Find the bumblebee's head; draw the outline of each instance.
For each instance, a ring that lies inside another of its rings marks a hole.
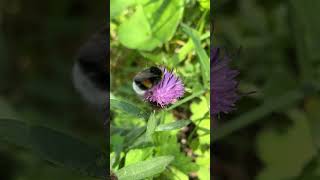
[[[146,91],[154,86],[159,83],[162,78],[163,74],[162,70],[160,68],[153,66],[151,67],[146,69],[138,73],[133,79],[133,88],[136,93],[141,96],[143,96]]]

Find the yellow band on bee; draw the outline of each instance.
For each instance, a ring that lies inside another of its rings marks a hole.
[[[152,87],[152,84],[150,80],[148,79],[144,80],[142,83],[145,87],[150,88]]]

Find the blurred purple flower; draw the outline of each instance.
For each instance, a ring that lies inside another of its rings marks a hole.
[[[226,56],[220,56],[220,48],[212,48],[211,51],[210,61],[211,70],[210,74],[211,82],[211,111],[212,115],[216,115],[221,112],[228,113],[234,109],[235,103],[239,98],[239,96],[236,91],[237,91],[238,83],[234,78],[240,73],[236,70],[233,70],[229,68],[230,57]]]
[[[172,71],[170,72],[165,68],[161,67],[163,68],[159,68],[163,71],[163,77],[161,81],[156,85],[145,93],[144,98],[146,100],[152,103],[154,103],[163,108],[164,107],[170,104],[171,104],[175,103],[178,99],[182,97],[184,93],[184,86],[180,78],[175,75],[174,75]]]

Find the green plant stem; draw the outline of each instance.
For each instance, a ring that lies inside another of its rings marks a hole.
[[[181,105],[182,104],[183,104],[193,99],[194,98],[195,98],[201,95],[207,91],[207,89],[204,89],[191,95],[179,101],[166,109],[166,111],[169,111]]]
[[[198,123],[197,124],[193,130],[190,134],[188,138],[187,142],[191,142],[191,139],[198,128],[201,128],[199,126],[203,119],[206,119],[208,115],[208,113],[206,113],[203,117],[195,120],[193,121]]]

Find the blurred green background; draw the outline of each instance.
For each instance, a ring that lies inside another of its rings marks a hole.
[[[320,1],[278,0],[225,0],[212,3],[214,8],[212,12],[214,16],[214,46],[223,46],[233,59],[233,68],[240,70],[240,91],[244,93],[256,91],[252,94],[244,96],[237,104],[237,109],[233,114],[223,115],[217,119],[218,125],[214,131],[213,154],[214,160],[212,176],[217,180],[224,179],[229,180],[247,180],[251,179],[264,180],[307,180],[320,178],[320,162],[319,155],[320,135],[320,116],[319,112],[320,104],[319,88],[320,76],[320,55],[319,40],[320,26],[318,18],[318,12],[320,8]]]
[[[38,124],[82,137],[82,140],[101,147],[103,143],[103,130],[101,117],[83,101],[77,91],[73,88],[71,72],[75,54],[79,47],[94,33],[100,29],[106,20],[106,1],[97,1],[93,2],[82,0],[51,0],[47,1],[33,0],[28,1],[16,0],[0,0],[0,118],[8,118],[17,119],[29,124]],[[31,152],[24,147],[17,146],[13,143],[7,141],[2,127],[0,142],[0,179],[5,180],[70,179],[92,179],[78,173],[45,161],[39,157],[39,154]],[[18,135],[17,139],[24,139]]]

